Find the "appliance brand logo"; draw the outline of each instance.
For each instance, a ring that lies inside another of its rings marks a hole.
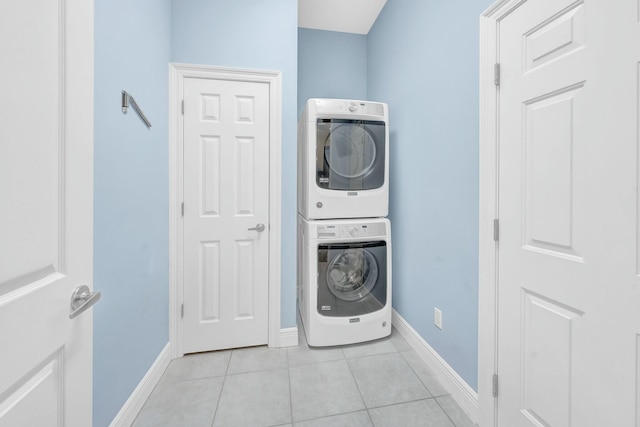
[[[351,318],[350,320],[349,318],[349,323],[358,323],[360,322],[360,318]]]
[[[349,192],[348,191],[347,196],[358,196],[358,192]]]
[[[321,311],[331,311],[331,306],[329,305],[322,305],[321,307]]]

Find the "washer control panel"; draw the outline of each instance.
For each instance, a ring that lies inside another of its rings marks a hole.
[[[359,238],[385,236],[386,234],[385,223],[358,223],[356,224],[324,225],[319,225],[317,228],[317,234],[318,238]]]

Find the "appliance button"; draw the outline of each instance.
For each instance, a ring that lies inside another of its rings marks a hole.
[[[351,236],[356,236],[360,233],[359,232],[358,228],[352,228],[350,231]]]
[[[350,103],[350,104],[348,108],[350,112],[355,112],[357,109],[357,105],[354,103]]]

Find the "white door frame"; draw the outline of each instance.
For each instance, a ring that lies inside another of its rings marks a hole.
[[[170,290],[169,299],[169,312],[171,352],[173,358],[184,356],[181,309],[183,302],[183,220],[181,208],[183,200],[183,125],[182,104],[185,78],[194,78],[265,83],[269,85],[270,135],[269,172],[270,176],[269,215],[270,220],[269,235],[269,273],[268,282],[269,296],[268,307],[269,311],[268,342],[269,347],[280,347],[281,285],[281,218],[280,214],[281,196],[281,73],[276,71],[265,71],[198,65],[171,63],[169,66],[170,80],[169,113],[169,146],[170,188],[169,211],[170,227],[169,246],[170,250],[169,259]]]
[[[498,218],[498,159],[499,137],[498,133],[499,87],[495,83],[494,65],[499,62],[499,29],[500,21],[528,0],[498,0],[480,16],[480,104],[479,189],[479,319],[478,385],[479,413],[478,425],[485,427],[495,426],[497,422],[497,401],[493,396],[493,374],[497,372],[497,358],[498,338],[497,334],[498,320],[498,244],[494,239],[494,220]]]

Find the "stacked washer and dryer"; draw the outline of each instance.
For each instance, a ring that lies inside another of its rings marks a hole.
[[[298,123],[298,208],[297,277],[298,305],[308,344],[312,346],[329,346],[363,342],[388,336],[391,332],[391,235],[388,214],[388,180],[389,148],[388,108],[385,103],[331,99],[309,99]]]

